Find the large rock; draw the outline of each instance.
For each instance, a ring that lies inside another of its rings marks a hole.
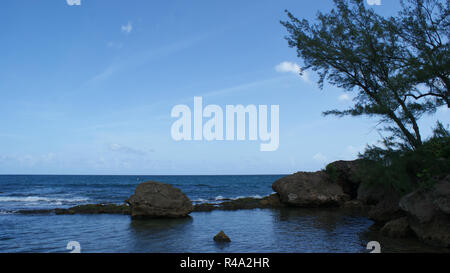
[[[344,193],[348,194],[353,200],[357,197],[357,193],[358,187],[361,182],[360,176],[359,178],[358,174],[358,170],[362,164],[362,160],[345,161],[341,160],[342,161],[336,161],[331,163],[326,166],[327,173],[330,175],[331,179],[343,188]]]
[[[131,208],[131,216],[134,218],[153,218],[168,217],[170,218],[187,216],[191,212],[193,211],[193,207],[192,203],[187,196],[183,193],[179,189],[167,184],[150,181],[139,184],[136,189],[134,194],[126,201]]]
[[[357,200],[358,200],[368,205],[375,205],[383,201],[388,200],[395,200],[399,201],[402,195],[393,188],[391,186],[385,185],[381,183],[379,184],[361,183],[358,188],[357,195]]]
[[[364,204],[369,206],[368,214],[369,218],[373,220],[378,224],[384,224],[389,221],[405,216],[404,210],[403,212],[399,206],[399,202],[402,195],[389,185],[385,185],[381,183],[377,184],[361,183],[358,188],[357,195],[357,199]]]
[[[344,193],[342,188],[338,184],[331,182],[328,175],[324,171],[314,172],[315,173],[307,172],[299,172],[282,178],[273,183],[272,187],[274,191],[278,193],[283,203],[294,206],[305,207],[328,207],[337,206],[349,199],[349,196]]]
[[[447,177],[437,182],[432,188],[426,189],[419,189],[407,195],[400,200],[400,207],[407,213],[409,225],[416,235],[423,241],[430,244],[439,246],[450,247],[450,174]]]
[[[379,224],[383,224],[389,221],[405,216],[405,212],[400,209],[399,202],[399,198],[387,198],[373,206],[371,206],[368,212],[368,217]]]
[[[393,238],[405,238],[410,237],[414,234],[410,228],[407,217],[402,217],[397,219],[388,222],[382,227],[380,231],[382,235]]]

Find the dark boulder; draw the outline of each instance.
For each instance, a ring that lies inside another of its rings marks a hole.
[[[131,216],[134,218],[162,218],[167,217],[169,218],[184,217],[193,211],[193,207],[192,203],[186,195],[179,189],[167,184],[150,181],[139,184],[136,189],[134,194],[128,199],[126,201],[131,208]]]
[[[293,206],[304,207],[331,207],[338,206],[350,198],[344,193],[342,188],[337,184],[330,181],[329,177],[323,170],[318,172],[299,172],[282,178],[273,183],[272,187],[274,191],[278,193],[283,203]]]
[[[351,199],[355,199],[357,197],[357,193],[358,187],[361,182],[361,180],[358,174],[358,170],[362,164],[362,160],[344,161],[336,161],[331,163],[326,166],[326,171],[330,176],[332,180],[342,187],[343,191],[350,196]]]
[[[382,235],[393,238],[403,238],[412,237],[414,234],[409,225],[407,217],[403,217],[396,219],[388,222],[382,227],[380,231]]]
[[[401,217],[405,215],[404,211],[402,211],[399,205],[399,198],[394,198],[390,199],[388,198],[372,206],[371,206],[368,212],[368,217],[374,221],[383,224],[387,222]]]
[[[365,204],[370,205],[376,205],[382,201],[389,200],[398,200],[401,198],[401,194],[396,191],[395,189],[388,185],[385,185],[381,183],[379,184],[361,183],[358,188],[357,195],[357,199]]]
[[[223,232],[225,231],[220,231],[219,233],[214,236],[213,240],[217,242],[231,242],[231,239]]]
[[[438,246],[450,247],[450,174],[447,177],[440,180],[433,187],[426,189],[419,189],[403,197],[400,201],[400,207],[407,213],[409,225],[419,239],[427,243]]]
[[[402,195],[390,186],[382,184],[383,183],[377,184],[361,183],[359,186],[357,196],[357,200],[370,207],[368,211],[368,216],[373,220],[379,224],[384,224],[389,221],[405,216],[405,213],[400,209],[399,202]]]

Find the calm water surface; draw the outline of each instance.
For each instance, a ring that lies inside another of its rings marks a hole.
[[[66,246],[69,241],[79,241],[82,252],[279,252],[367,252],[366,247],[368,241],[376,240],[381,242],[383,252],[441,252],[446,250],[424,246],[415,240],[395,240],[382,237],[376,232],[368,231],[373,222],[358,215],[344,214],[337,210],[285,209],[280,210],[264,209],[233,211],[193,212],[190,217],[180,219],[159,219],[142,221],[132,220],[126,215],[21,215],[14,212],[19,209],[29,209],[67,207],[79,204],[104,202],[121,203],[133,192],[137,184],[148,179],[169,183],[179,188],[196,202],[217,201],[245,196],[263,196],[272,193],[271,184],[281,176],[160,176],[156,177],[118,176],[0,176],[0,252],[68,252]],[[211,238],[220,230],[224,230],[233,242],[226,244],[217,244]]]

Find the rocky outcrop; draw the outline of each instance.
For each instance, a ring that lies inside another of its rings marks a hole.
[[[277,193],[261,198],[255,198],[251,197],[247,198],[241,198],[220,203],[204,203],[195,205],[193,211],[200,212],[206,212],[216,210],[247,210],[256,209],[279,208],[286,207],[281,201]],[[30,210],[20,210],[15,213],[22,214],[56,214],[61,215],[84,214],[122,214],[131,215],[131,207],[126,204],[121,205],[113,204],[87,204],[72,207],[66,209],[62,208],[52,209]]]
[[[380,184],[375,185],[367,183],[361,183],[357,191],[357,200],[358,200],[368,205],[375,205],[387,199],[391,200],[395,199],[400,200],[400,194],[396,192],[393,188],[386,185]]]
[[[166,217],[171,218],[180,217],[184,217],[193,211],[193,207],[192,203],[186,195],[177,188],[176,188],[168,184],[150,181],[139,184],[136,189],[134,194],[128,199],[126,201],[129,205],[131,209],[131,216],[134,218],[157,218]]]
[[[392,220],[399,218],[405,215],[404,211],[402,211],[399,205],[399,198],[395,198],[391,199],[388,198],[373,206],[368,210],[368,217],[372,220],[378,223],[385,223]]]
[[[382,227],[380,231],[382,235],[393,238],[405,238],[413,236],[413,233],[409,225],[407,217],[403,217],[396,219],[388,222]]]
[[[445,178],[440,180],[431,189],[419,189],[403,197],[400,201],[400,207],[407,213],[409,225],[419,239],[429,244],[446,247],[450,247],[450,174]]]
[[[225,231],[220,231],[219,233],[214,236],[213,240],[217,242],[231,242],[231,239],[223,232]]]
[[[293,206],[304,207],[329,207],[338,206],[350,198],[349,197],[338,184],[331,182],[328,175],[323,170],[318,172],[299,172],[282,178],[273,183],[272,187],[274,191],[278,193],[283,203]]]
[[[56,209],[54,210],[55,214],[59,215],[72,214],[130,214],[131,210],[130,211],[130,207],[125,204],[121,205],[111,204],[89,204],[85,205],[81,205],[73,207],[66,209]]]
[[[125,204],[121,205],[113,204],[88,204],[84,205],[80,205],[69,208],[44,209],[40,210],[20,210],[15,213],[22,214],[52,214],[62,215],[85,214],[123,214],[128,215],[132,212],[129,206]]]
[[[331,163],[326,166],[326,170],[333,182],[334,182],[341,186],[344,192],[349,195],[351,199],[356,199],[357,195],[358,188],[361,182],[361,180],[358,174],[358,168],[362,165],[362,160],[356,160],[352,161],[336,161]]]
[[[361,183],[358,189],[357,194],[357,200],[371,207],[368,211],[368,217],[373,220],[379,224],[383,224],[389,221],[405,216],[405,214],[401,209],[399,205],[401,194],[396,191],[391,187],[382,184],[376,185],[365,183]]]
[[[285,206],[281,201],[278,194],[273,194],[262,198],[251,198],[253,197],[234,199],[236,200],[227,201],[220,203],[206,203],[198,204],[194,206],[194,211],[199,212],[206,212],[216,210],[240,210],[257,209],[276,208],[280,208]]]

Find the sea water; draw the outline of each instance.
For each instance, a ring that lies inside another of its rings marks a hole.
[[[139,183],[150,180],[168,183],[181,189],[194,203],[215,202],[243,197],[262,197],[272,193],[271,184],[283,175],[217,176],[37,176],[3,175],[0,179],[0,252],[68,252],[67,245],[71,240],[80,243],[81,252],[161,252],[166,253],[177,252],[367,252],[367,242],[375,240],[380,242],[383,252],[441,252],[446,250],[426,246],[415,240],[396,240],[382,237],[376,232],[370,231],[371,221],[361,215],[344,213],[335,209],[263,209],[228,211],[194,212],[187,218],[175,219],[131,220],[128,215],[86,215],[20,214],[18,210],[65,208],[81,204],[102,203],[112,203],[121,204],[132,194]],[[212,240],[213,236],[223,229],[232,241],[228,244],[217,244]]]

